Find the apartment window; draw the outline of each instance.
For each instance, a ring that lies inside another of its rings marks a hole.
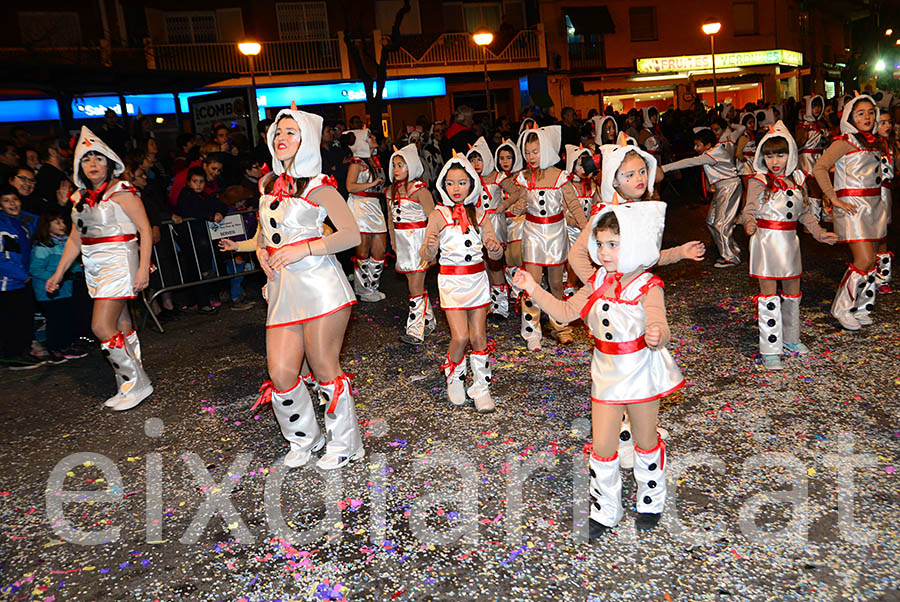
[[[735,2],[733,5],[733,30],[735,36],[754,35],[758,35],[757,20],[757,2]]]
[[[651,6],[645,7],[633,7],[629,8],[629,15],[631,38],[631,42],[654,41],[658,39],[657,26],[656,8]]]
[[[78,12],[19,12],[18,17],[20,33],[23,46],[30,47],[76,47],[81,45],[81,32]]]
[[[326,2],[280,2],[275,5],[280,40],[321,40],[330,38],[330,33],[328,25]]]
[[[171,12],[165,14],[165,25],[168,44],[192,44],[213,43],[218,41],[216,18],[214,10],[206,12]]]
[[[501,7],[500,3],[464,3],[463,7],[466,29],[468,32],[473,33],[479,29],[484,28],[495,32],[499,30],[501,19]]]

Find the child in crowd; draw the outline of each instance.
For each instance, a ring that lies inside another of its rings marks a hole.
[[[32,248],[29,271],[31,276],[31,284],[41,312],[46,320],[46,345],[49,355],[48,362],[52,364],[62,364],[68,360],[85,357],[87,353],[75,347],[75,327],[81,317],[75,315],[75,306],[73,302],[73,280],[81,275],[83,266],[77,261],[67,272],[58,290],[51,294],[45,290],[47,280],[53,275],[62,256],[67,236],[66,224],[59,209],[51,207],[43,213],[39,219]]]
[[[884,147],[882,162],[882,180],[881,184],[882,200],[885,208],[888,226],[892,223],[892,191],[895,168],[895,163],[900,155],[900,142],[896,133],[890,113],[884,113],[879,116],[878,134]],[[878,243],[876,250],[876,280],[879,293],[886,294],[892,292],[890,287],[893,252],[888,251],[886,238]]]
[[[710,128],[699,128],[694,135],[694,149],[698,156],[663,165],[662,169],[666,173],[691,167],[702,166],[706,185],[714,188],[706,223],[720,256],[714,264],[717,269],[734,266],[740,263],[739,248],[733,237],[733,231],[741,200],[743,187],[734,162],[734,146],[729,142],[717,141],[716,136]]]
[[[754,163],[755,175],[748,181],[747,201],[741,216],[745,231],[750,238],[750,276],[759,279],[760,293],[756,298],[759,333],[759,347],[766,370],[782,370],[781,354],[785,351],[806,355],[810,351],[800,340],[800,278],[802,271],[799,241],[796,230],[798,221],[804,224],[817,241],[834,245],[838,236],[822,229],[812,212],[805,184],[807,175],[798,167],[799,155],[796,142],[780,120],[761,141],[757,150]],[[781,298],[777,292],[777,286],[780,281],[782,286]]]
[[[465,158],[455,154],[443,167],[437,181],[441,204],[430,214],[424,242],[420,252],[424,261],[432,263],[440,250],[438,285],[441,306],[444,310],[452,334],[446,363],[441,366],[447,379],[448,397],[453,405],[460,406],[466,404],[466,393],[474,399],[476,410],[483,413],[495,411],[495,403],[490,394],[491,370],[489,363],[489,354],[492,350],[487,341],[486,326],[487,309],[490,303],[490,290],[482,249],[487,249],[488,257],[496,261],[503,255],[503,247],[496,238],[491,221],[484,210],[476,205],[482,194],[481,182],[476,171]],[[472,385],[466,391],[464,383],[466,373],[465,350],[470,343],[472,348],[471,358],[473,377]]]
[[[624,514],[621,499],[622,482],[617,448],[624,410],[628,413],[634,438],[634,475],[637,485],[637,528],[652,529],[660,519],[666,497],[665,444],[657,431],[659,399],[682,387],[684,380],[678,367],[665,347],[669,339],[663,296],[663,281],[646,270],[657,263],[664,224],[665,203],[649,201],[619,205],[608,205],[594,216],[589,224],[591,257],[600,267],[581,289],[567,301],[560,301],[539,287],[532,276],[523,270],[517,272],[515,280],[543,310],[561,322],[582,318],[595,340],[591,365],[592,447],[590,458],[590,535],[593,540],[617,524]]]
[[[8,184],[0,188],[0,315],[3,321],[3,335],[0,339],[0,359],[12,370],[34,369],[44,362],[30,353],[33,325],[33,297],[28,285],[32,233],[22,218],[22,204],[17,190]]]

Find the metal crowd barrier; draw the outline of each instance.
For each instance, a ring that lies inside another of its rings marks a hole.
[[[166,332],[151,308],[153,302],[162,294],[225,281],[261,272],[255,261],[255,254],[249,254],[250,259],[244,271],[239,271],[233,253],[220,251],[217,246],[220,239],[228,238],[237,241],[246,240],[255,236],[257,225],[255,210],[245,210],[227,214],[222,221],[217,223],[195,218],[185,218],[179,225],[168,219],[161,224],[161,240],[153,246],[153,263],[157,269],[151,276],[151,288],[157,277],[161,288],[155,288],[149,298],[145,291],[141,296],[147,312],[142,323],[143,329],[149,317],[160,333]],[[220,260],[226,252],[229,256],[223,266],[230,262],[234,273],[228,274],[226,270],[220,270]],[[211,259],[211,265],[201,265],[201,254],[205,262]],[[208,244],[209,254],[205,255]]]

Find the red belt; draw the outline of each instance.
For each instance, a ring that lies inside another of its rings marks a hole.
[[[380,193],[358,192],[356,193],[351,193],[352,195],[357,196],[372,198],[379,198],[382,196]]]
[[[759,228],[775,230],[797,230],[797,225],[796,221],[782,221],[762,219],[757,219],[757,224]]]
[[[420,221],[418,222],[394,222],[393,227],[398,230],[417,229],[426,228],[428,221]]]
[[[280,248],[299,245],[322,239],[319,237],[313,237],[285,244],[280,247],[276,247],[266,246],[267,252],[271,255]]]
[[[609,355],[624,355],[636,352],[647,347],[646,343],[643,337],[635,340],[624,342],[612,342],[594,338],[594,345],[596,350]]]
[[[838,197],[856,197],[879,196],[881,195],[880,187],[878,188],[856,189],[840,189],[835,192]]]
[[[485,271],[485,266],[483,262],[477,264],[457,266],[458,265],[440,265],[440,274],[445,275],[468,275],[480,273]]]
[[[81,245],[89,245],[105,243],[120,242],[125,242],[133,240],[137,238],[137,234],[125,234],[123,235],[116,235],[112,236],[91,238],[89,237],[81,237]]]
[[[542,224],[550,224],[559,222],[564,219],[564,214],[562,213],[546,217],[535,216],[529,213],[526,216],[526,220],[533,223]]]

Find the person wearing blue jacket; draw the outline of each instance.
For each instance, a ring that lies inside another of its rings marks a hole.
[[[83,271],[80,263],[75,262],[67,272],[58,290],[52,293],[46,292],[46,282],[54,274],[62,256],[65,245],[67,228],[61,210],[51,207],[39,217],[33,240],[30,263],[31,284],[41,312],[46,320],[47,348],[49,355],[49,364],[62,364],[71,359],[84,357],[88,354],[74,346],[76,321],[81,317],[75,315],[75,304],[73,298],[73,280]]]
[[[2,322],[0,329],[0,361],[14,371],[39,367],[44,362],[30,353],[33,325],[33,295],[29,285],[29,267],[32,232],[26,224],[19,195],[15,188],[6,184],[0,190],[0,318]]]

